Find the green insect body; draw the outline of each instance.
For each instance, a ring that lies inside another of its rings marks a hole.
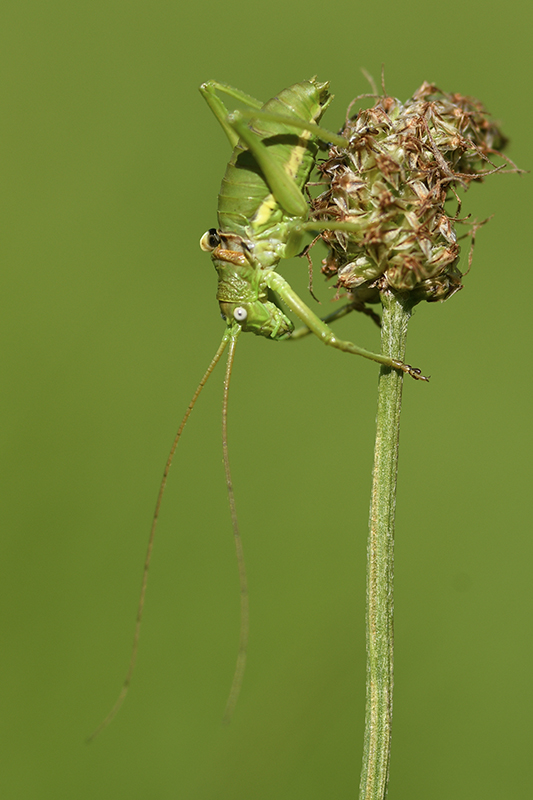
[[[241,606],[241,624],[238,658],[225,715],[226,721],[231,717],[241,686],[246,659],[248,632],[248,596],[246,574],[234,500],[227,445],[227,413],[229,385],[236,343],[241,330],[277,340],[290,338],[294,324],[271,298],[273,292],[323,343],[410,374],[415,379],[427,380],[418,370],[400,361],[361,348],[351,342],[338,339],[326,323],[313,312],[275,269],[280,260],[298,254],[304,232],[330,230],[356,231],[355,223],[314,221],[308,218],[309,210],[304,190],[317,156],[320,141],[344,147],[347,143],[345,139],[320,127],[318,122],[332,99],[327,84],[311,80],[292,85],[264,104],[230,86],[211,81],[201,86],[200,90],[225,132],[233,149],[219,194],[218,229],[212,228],[201,237],[200,247],[211,254],[218,276],[217,298],[227,326],[220,345],[191,400],[174,440],[165,468],[156,504],[145,563],[131,658],[126,678],[119,696],[111,711],[90,738],[94,738],[113,719],[123,702],[129,687],[136,660],[149,566],[161,502],[175,451],[185,425],[204,385],[227,347],[228,355],[224,385],[222,423],[224,464],[239,571]],[[229,114],[216,92],[224,93],[244,104],[248,109]],[[342,311],[329,316],[337,319],[346,312]]]
[[[251,143],[254,152],[239,139],[235,145],[221,185],[218,208],[219,231],[212,229],[200,240],[202,248],[212,252],[219,279],[217,295],[222,313],[230,325],[236,320],[244,330],[276,339],[286,338],[294,329],[293,324],[268,297],[268,283],[264,271],[275,268],[280,260],[295,255],[300,247],[302,231],[300,227],[307,217],[308,207],[303,195],[303,190],[315,163],[318,147],[317,135],[305,130],[287,130],[287,124],[271,119],[269,115],[299,118],[317,124],[332,98],[327,84],[310,80],[285,89],[260,108],[265,117],[253,118],[248,125],[233,114],[232,122]],[[209,102],[216,84],[202,85],[201,91]]]
[[[312,311],[275,270],[280,260],[296,254],[300,248],[302,233],[313,230],[356,230],[355,222],[318,222],[308,218],[308,205],[304,196],[304,188],[315,162],[320,142],[332,141],[346,146],[346,140],[322,128],[317,124],[332,98],[328,90],[329,85],[312,79],[291,86],[263,105],[258,101],[229,86],[211,81],[201,86],[200,90],[225,131],[233,147],[233,152],[223,180],[219,197],[219,229],[211,229],[201,238],[200,247],[211,254],[219,279],[217,298],[229,328],[238,333],[242,330],[275,339],[288,338],[294,329],[293,323],[268,296],[273,290],[285,305],[314,333],[326,344],[406,372],[416,379],[425,380],[420,371],[400,361],[364,349],[351,342],[338,339],[327,325]],[[244,103],[251,110],[229,113],[216,93],[217,89]]]

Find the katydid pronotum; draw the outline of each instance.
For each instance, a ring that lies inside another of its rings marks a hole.
[[[328,84],[311,79],[289,87],[264,104],[229,85],[210,81],[200,86],[200,91],[225,132],[233,149],[221,187],[218,206],[218,228],[210,228],[200,240],[201,249],[210,253],[219,278],[217,296],[226,327],[221,343],[195,392],[177,432],[166,464],[154,514],[145,563],[131,658],[126,678],[114,707],[90,738],[96,736],[113,718],[122,704],[129,687],[136,660],[148,571],[161,502],[173,457],[184,427],[202,389],[227,346],[228,353],[223,396],[222,432],[224,465],[240,576],[241,615],[240,642],[234,677],[224,715],[226,721],[231,717],[240,689],[245,668],[248,634],[248,590],[228,457],[227,440],[227,413],[229,384],[237,338],[242,330],[276,340],[289,339],[295,327],[274,300],[276,296],[325,344],[404,372],[419,380],[427,380],[418,370],[400,361],[364,349],[350,342],[337,338],[327,324],[317,316],[275,270],[280,260],[297,254],[301,247],[302,234],[307,231],[336,230],[357,231],[349,222],[326,222],[309,220],[309,209],[304,190],[316,160],[320,142],[346,146],[346,139],[319,126],[320,118],[332,100]],[[216,91],[242,103],[246,109],[229,113]]]

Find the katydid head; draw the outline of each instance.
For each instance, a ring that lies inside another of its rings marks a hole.
[[[213,262],[219,277],[217,297],[222,315],[230,327],[237,322],[242,330],[277,340],[288,338],[294,329],[294,325],[278,306],[268,298],[268,288],[261,270],[256,264],[253,254],[253,248],[239,235],[225,233],[212,228],[203,235],[200,241],[201,249],[211,253]]]

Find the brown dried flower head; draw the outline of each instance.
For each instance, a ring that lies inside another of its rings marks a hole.
[[[347,148],[331,147],[328,160],[318,168],[330,187],[311,203],[314,219],[350,222],[351,231],[326,231],[321,235],[331,249],[322,269],[327,276],[337,276],[337,286],[346,289],[354,300],[378,301],[380,291],[387,289],[411,293],[413,302],[445,300],[462,287],[462,273],[458,270],[459,250],[455,227],[456,223],[469,224],[459,218],[461,205],[456,187],[468,188],[471,181],[482,181],[485,176],[501,170],[492,160],[507,143],[479,101],[472,98],[443,92],[433,85],[424,83],[406,104],[386,95],[378,98],[373,108],[361,110],[354,118],[348,118],[342,134],[349,142]],[[451,216],[445,205],[455,199],[454,212]],[[469,231],[472,235],[478,225],[470,223]]]

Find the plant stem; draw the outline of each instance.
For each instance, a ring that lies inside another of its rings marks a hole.
[[[399,434],[403,373],[386,367],[381,367],[379,378],[376,442],[375,447],[367,561],[367,605],[366,626],[367,662],[366,708],[363,761],[359,800],[383,800],[387,792],[390,756],[393,691],[393,586],[394,530]],[[404,360],[406,335],[411,306],[397,296],[387,292],[382,294],[383,311],[382,322],[382,354]]]

